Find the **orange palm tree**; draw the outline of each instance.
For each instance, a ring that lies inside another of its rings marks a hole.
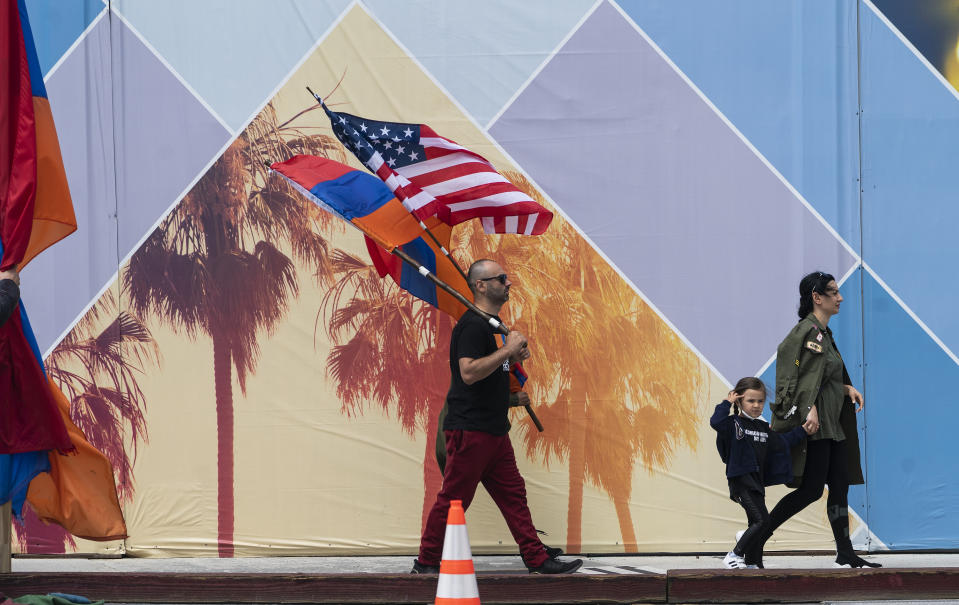
[[[547,430],[539,434],[528,421],[523,423],[523,436],[528,455],[541,455],[547,464],[554,459],[566,461],[569,466],[567,549],[572,552],[581,551],[583,487],[587,481],[607,492],[614,502],[626,551],[638,549],[629,505],[635,460],[639,458],[649,468],[666,463],[679,445],[696,446],[696,403],[701,394],[704,369],[697,358],[572,227],[557,217],[549,231],[532,242],[511,236],[483,237],[476,226],[469,240],[473,258],[491,257],[511,268],[516,286],[508,307],[516,328],[528,335],[537,355],[529,363],[531,376],[526,387]],[[508,178],[542,204],[542,196],[521,174],[506,172]]]
[[[159,351],[148,328],[134,315],[126,311],[118,310],[114,296],[108,291],[58,345],[46,360],[46,371],[71,402],[70,417],[92,445],[107,457],[114,469],[119,500],[129,502],[133,497],[133,467],[140,441],[148,441],[147,429],[144,416],[147,400],[137,381],[147,365],[160,365]],[[22,551],[49,554],[65,552],[65,545],[76,546],[72,536],[58,525],[47,525],[28,512],[22,525],[18,526],[18,537]],[[131,445],[129,454],[123,443],[128,437]]]
[[[490,237],[482,233],[478,224],[465,224],[454,231],[453,250],[470,259],[490,257],[513,269],[517,285],[507,310],[516,327],[528,335],[538,354],[527,389],[536,401],[554,401],[537,409],[548,431],[538,434],[527,420],[522,425],[527,454],[569,463],[568,550],[580,551],[583,490],[587,481],[611,494],[627,551],[636,551],[636,537],[629,506],[635,460],[640,459],[649,468],[666,463],[676,448],[684,444],[695,447],[695,404],[702,388],[703,368],[695,356],[618,275],[570,226],[558,218],[550,232],[533,240],[514,236]],[[440,480],[433,458],[437,413],[447,386],[446,348],[451,320],[378,278],[366,262],[338,251],[333,270],[341,277],[324,302],[331,337],[337,343],[327,361],[347,413],[362,413],[364,403],[372,399],[387,411],[393,404],[402,426],[409,432],[422,425],[428,431],[424,462],[425,494],[423,512],[424,520]],[[543,198],[522,175],[506,172],[507,177],[541,203]],[[594,353],[598,342],[614,355]],[[424,376],[436,383],[423,390]],[[447,326],[442,335],[435,325]],[[402,342],[401,352],[391,346]]]
[[[221,557],[233,557],[234,517],[233,370],[245,395],[247,377],[255,371],[259,356],[259,334],[272,332],[286,313],[290,299],[297,296],[299,288],[294,260],[316,267],[315,278],[322,283],[331,280],[327,241],[318,233],[328,224],[325,213],[302,199],[285,181],[269,172],[265,166],[298,153],[329,155],[339,148],[329,136],[310,136],[286,122],[281,124],[270,104],[215,163],[133,256],[123,275],[133,309],[139,314],[152,314],[191,338],[202,332],[212,340],[217,427],[218,551]],[[292,260],[276,246],[280,241],[290,245]]]

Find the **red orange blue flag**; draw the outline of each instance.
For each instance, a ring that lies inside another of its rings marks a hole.
[[[0,269],[8,269],[17,263],[22,269],[35,255],[76,230],[77,226],[50,106],[43,80],[23,0],[5,2],[0,12],[0,47],[4,59],[0,66],[0,197],[0,238],[5,244]]]
[[[426,226],[440,242],[424,236],[424,227],[398,200],[382,182],[370,174],[335,161],[316,156],[298,155],[286,161],[273,164],[273,169],[303,195],[321,207],[357,227],[367,236],[367,247],[374,265],[382,278],[388,275],[402,288],[422,300],[457,318],[465,311],[464,305],[412,267],[391,254],[394,249],[399,248],[432,273],[470,300],[472,296],[464,279],[452,262],[439,248],[449,248],[451,228],[435,219],[427,219]]]
[[[4,59],[0,64],[0,143],[0,269],[9,269],[24,262],[30,244],[37,191],[38,145],[35,94],[43,89],[24,8],[20,2],[4,2],[0,11],[0,46]],[[0,329],[0,418],[0,454],[16,454],[55,449],[66,451],[73,449],[55,402],[49,391],[22,302],[20,307]],[[32,82],[40,79],[39,90]],[[21,485],[22,479],[12,482]]]
[[[54,383],[49,381],[22,299],[16,311],[0,328],[0,503],[12,501],[14,513],[19,515],[25,499],[30,502],[41,519],[59,524],[78,537],[105,540],[127,535],[116,492],[112,469],[105,457],[88,443],[69,419],[69,403]],[[75,231],[77,226],[52,116],[43,81],[24,2],[20,0],[0,2],[0,130],[0,269],[22,267],[46,248]]]

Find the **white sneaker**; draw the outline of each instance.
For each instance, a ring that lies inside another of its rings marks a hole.
[[[730,569],[745,569],[746,565],[743,556],[736,555],[734,551],[730,551],[724,558],[723,562],[726,567]]]

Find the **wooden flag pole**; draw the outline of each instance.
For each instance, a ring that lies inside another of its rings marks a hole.
[[[0,573],[10,573],[12,568],[11,562],[12,558],[11,542],[12,540],[12,518],[11,514],[12,508],[12,501],[8,501],[0,507]]]
[[[499,321],[477,307],[459,292],[440,279],[428,269],[404,252],[398,247],[384,242],[380,239],[362,229],[357,225],[334,212],[334,215],[340,217],[347,223],[365,234],[378,245],[401,259],[465,306],[485,319],[497,331],[505,335],[509,335],[509,329]],[[430,235],[459,271],[463,277],[468,283],[468,278],[449,253],[435,238],[421,221],[420,223],[424,230]],[[545,429],[528,403],[524,407],[537,429],[541,432]],[[320,98],[307,87],[308,91],[320,102]],[[290,181],[289,177],[279,174],[283,178]],[[268,168],[273,171],[272,166],[265,162]]]

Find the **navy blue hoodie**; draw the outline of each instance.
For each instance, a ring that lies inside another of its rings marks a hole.
[[[726,465],[726,475],[728,479],[760,472],[760,467],[752,443],[752,439],[746,439],[741,429],[737,432],[737,417],[730,415],[731,402],[725,400],[716,406],[710,424],[717,432],[716,444],[721,458]],[[790,449],[803,441],[807,435],[801,426],[784,433],[779,433],[770,429],[766,423],[766,428],[769,435],[765,464],[765,475],[762,480],[764,486],[789,483],[792,479],[792,463],[790,455]]]

